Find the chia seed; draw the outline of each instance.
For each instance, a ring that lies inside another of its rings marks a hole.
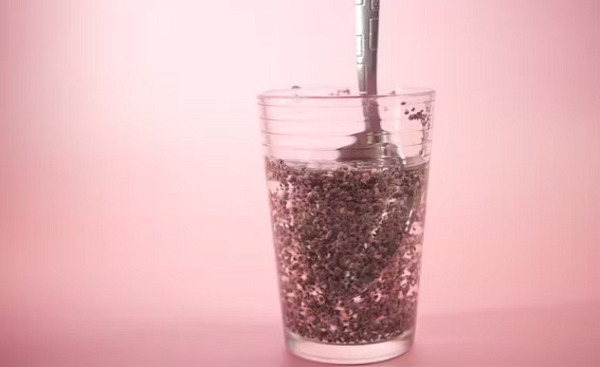
[[[423,235],[428,164],[424,163],[407,167],[394,160],[379,162],[293,162],[267,157],[265,161],[275,247],[284,323],[287,331],[318,342],[340,344],[361,344],[387,341],[414,329],[415,324],[421,248]]]

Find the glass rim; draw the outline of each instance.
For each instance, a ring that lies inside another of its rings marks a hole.
[[[390,92],[386,94],[382,94],[368,95],[360,94],[356,88],[301,88],[293,87],[289,89],[279,89],[269,90],[258,94],[257,97],[260,100],[276,99],[291,100],[358,100],[366,98],[380,99],[389,98],[409,98],[430,97],[430,101],[434,101],[436,93],[434,89],[421,87],[399,87],[395,88]]]

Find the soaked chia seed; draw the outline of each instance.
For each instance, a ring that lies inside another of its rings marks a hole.
[[[413,330],[415,323],[421,248],[423,232],[428,163],[404,168],[398,161],[376,162],[356,162],[302,163],[266,158],[266,169],[284,323],[287,331],[318,342],[342,344],[360,344],[386,341]]]

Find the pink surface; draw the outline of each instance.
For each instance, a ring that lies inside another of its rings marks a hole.
[[[204,362],[233,365],[241,361],[226,353],[224,324],[237,328],[255,349],[233,342],[263,365],[293,363],[282,352],[275,274],[254,93],[279,86],[354,85],[353,7],[350,0],[262,1],[70,0],[7,0],[0,3],[0,331],[1,359],[21,353],[21,361],[85,357],[101,366],[121,357],[138,364]],[[409,1],[382,1],[381,65],[382,85],[418,85],[436,88],[438,95],[420,304],[421,321],[417,348],[404,360],[436,366],[444,354],[456,365],[512,364],[511,350],[526,361],[593,361],[592,336],[583,338],[599,315],[590,311],[600,300],[600,234],[597,223],[600,216],[600,71],[600,2],[595,0]],[[267,338],[264,343],[250,338],[255,329]],[[452,329],[465,333],[455,339]]]
[[[235,367],[258,366],[298,367],[318,367],[324,364],[305,361],[285,352],[280,325],[276,323],[228,322],[223,320],[206,322],[198,319],[94,320],[78,320],[63,318],[22,324],[17,328],[6,329],[1,338],[5,350],[0,349],[3,366],[58,367],[85,366],[220,366]],[[555,307],[522,308],[439,315],[428,315],[420,318],[415,345],[406,355],[374,366],[438,367],[443,366],[476,366],[481,367],[500,366],[523,367],[539,366],[556,367],[560,366],[595,367],[600,365],[600,302]]]

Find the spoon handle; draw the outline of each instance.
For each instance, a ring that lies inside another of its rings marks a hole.
[[[379,22],[379,10],[380,0],[355,0],[356,8],[356,23],[357,61],[359,87],[361,94],[377,95],[377,57]]]

